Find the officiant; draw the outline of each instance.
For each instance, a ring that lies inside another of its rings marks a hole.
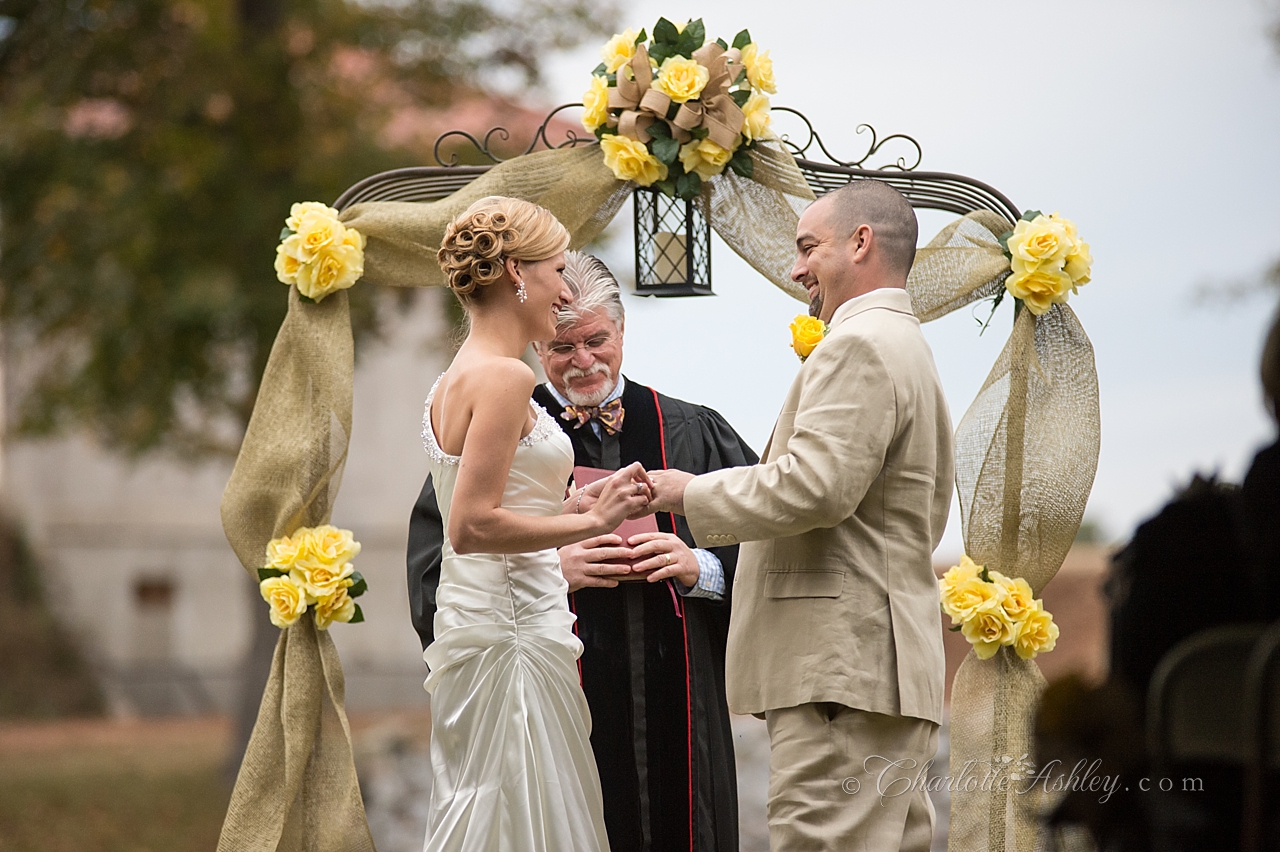
[[[591,740],[602,784],[607,832],[613,852],[688,850],[692,852],[735,852],[738,848],[736,770],[724,679],[725,649],[737,545],[697,550],[683,516],[657,514],[657,530],[628,540],[606,535],[560,549],[560,558],[584,651],[578,665],[592,717]],[[532,398],[553,416],[574,443],[575,465],[616,470],[638,460],[648,470],[674,468],[699,473],[757,463],[757,455],[716,411],[666,396],[621,375],[625,316],[617,281],[604,263],[590,255],[569,251],[563,276],[575,299],[561,314],[556,339],[535,348],[549,381],[535,389]],[[412,619],[425,648],[431,642],[443,535],[433,487],[429,477],[412,512],[408,548],[408,580]]]

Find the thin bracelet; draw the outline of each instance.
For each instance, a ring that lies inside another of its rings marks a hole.
[[[575,514],[580,514],[580,505],[582,497],[585,492],[585,488],[579,490],[575,503]]]

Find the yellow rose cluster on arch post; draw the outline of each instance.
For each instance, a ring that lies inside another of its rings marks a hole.
[[[363,274],[365,239],[357,230],[345,227],[339,219],[339,211],[319,202],[304,202],[293,204],[278,246],[275,267],[278,279],[283,283],[297,286],[299,294],[308,301],[319,302],[332,293],[353,286]]]
[[[1089,245],[1079,237],[1075,223],[1057,213],[1045,215],[1037,211],[1027,211],[1016,224],[1013,230],[1003,235],[1000,241],[1010,262],[1011,272],[1005,283],[1006,291],[1018,299],[1037,317],[1047,312],[1054,304],[1065,303],[1070,295],[1078,292],[1078,288],[1091,280],[1092,258]]]
[[[661,17],[651,32],[627,29],[609,39],[600,51],[601,60],[583,97],[583,126],[599,138],[604,160],[617,178],[688,200],[698,196],[702,184],[730,170],[741,177],[751,178],[755,167],[750,152],[760,140],[773,138],[768,94],[777,92],[772,63],[767,51],[760,51],[747,30],[740,31],[731,44],[722,39],[708,40],[702,19],[676,23]]]
[[[1042,600],[1036,599],[1028,583],[1023,578],[1009,578],[997,571],[990,571],[964,554],[958,564],[950,568],[938,582],[942,611],[952,618],[952,631],[960,631],[972,646],[979,659],[991,659],[1002,645],[1012,647],[1020,658],[1029,659],[1054,649],[1060,632],[1051,615],[1044,607]]]
[[[308,609],[312,609],[316,627],[324,631],[334,622],[354,623],[363,621],[363,613],[354,600],[367,590],[367,583],[351,561],[361,550],[351,531],[327,525],[300,528],[290,535],[270,540],[266,548],[265,564],[258,572],[262,597],[268,602],[271,622],[282,629],[293,625]]]

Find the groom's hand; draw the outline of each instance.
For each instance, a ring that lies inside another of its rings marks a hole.
[[[633,547],[633,558],[641,560],[631,567],[634,574],[645,574],[645,579],[651,583],[670,578],[676,579],[687,589],[694,587],[698,582],[701,569],[696,557],[690,548],[674,534],[663,532],[634,534],[627,542]]]
[[[618,585],[618,577],[631,573],[631,569],[626,560],[632,557],[631,548],[623,546],[622,538],[612,533],[592,538],[560,548],[559,553],[562,572],[568,582],[571,593],[587,587],[613,588]]]
[[[678,470],[650,471],[653,488],[652,496],[648,508],[652,511],[684,514],[684,492],[689,481],[693,479],[694,475]]]

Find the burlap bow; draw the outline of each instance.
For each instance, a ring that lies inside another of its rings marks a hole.
[[[728,91],[740,67],[740,52],[736,49],[726,50],[714,41],[695,51],[691,58],[708,69],[710,77],[698,98],[680,105],[673,118],[668,119],[673,101],[667,94],[653,87],[653,71],[645,45],[638,46],[631,60],[617,72],[617,85],[609,91],[609,108],[622,111],[615,119],[610,118],[610,126],[616,126],[618,134],[647,143],[651,138],[647,130],[656,120],[667,122],[673,138],[684,144],[694,138],[692,131],[705,126],[708,139],[726,150],[732,149],[745,122],[745,116]]]

